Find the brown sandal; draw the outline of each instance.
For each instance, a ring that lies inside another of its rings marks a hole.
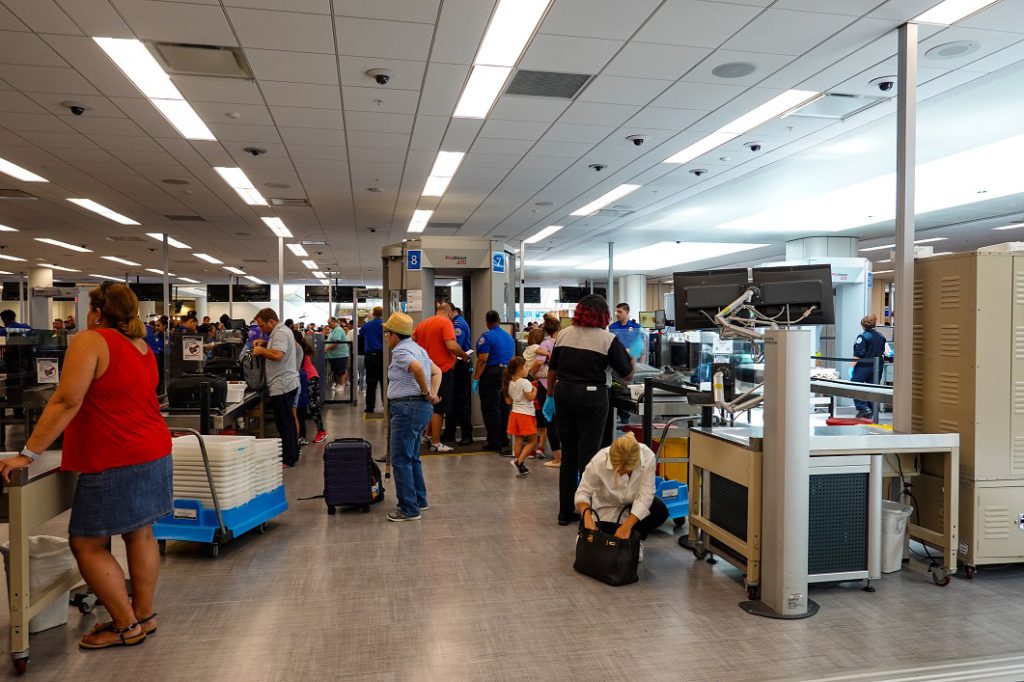
[[[138,623],[143,626],[144,631],[146,632],[147,636],[154,635],[159,627],[154,625],[152,628],[146,628],[144,624],[156,618],[158,614],[154,613],[147,617],[138,619]],[[97,634],[103,632],[112,631],[114,625],[112,621],[107,621],[109,622],[95,624],[88,634]]]
[[[147,635],[144,629],[139,622],[134,622],[126,628],[120,629],[116,628],[112,623],[108,628],[101,629],[89,634],[96,634],[100,632],[108,631],[118,635],[120,641],[116,640],[102,644],[92,644],[82,641],[79,642],[79,648],[85,650],[98,650],[112,647],[127,646],[135,646],[141,644],[145,641]],[[131,631],[139,627],[140,633],[133,637],[126,637],[125,634]]]

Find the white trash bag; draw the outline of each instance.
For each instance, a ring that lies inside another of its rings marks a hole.
[[[44,592],[76,565],[67,539],[53,536],[30,536],[29,541],[30,604],[33,596]],[[69,599],[65,597],[59,598],[30,620],[29,630],[30,634],[41,632],[68,623]],[[0,547],[6,569],[8,588],[10,584],[10,544],[5,542]]]

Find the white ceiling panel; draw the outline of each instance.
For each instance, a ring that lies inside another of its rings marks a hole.
[[[262,80],[331,85],[338,85],[338,67],[334,55],[248,48],[244,52],[256,78]]]
[[[467,171],[466,175],[475,175],[479,171],[486,169],[493,172],[485,175],[489,177],[498,177],[502,176],[519,163],[523,157],[518,154],[492,154],[473,151],[466,155],[461,168],[473,168],[472,174]],[[455,178],[460,177],[464,173],[458,173]]]
[[[542,33],[570,36],[617,39],[628,39],[660,4],[662,0],[632,0],[625,2],[618,0],[555,0],[540,28]]]
[[[563,164],[565,159],[576,159],[590,151],[593,146],[591,143],[563,142],[564,141],[546,141],[536,148],[530,156],[535,158],[540,156],[561,159]]]
[[[330,146],[344,144],[345,136],[344,130],[335,129],[301,128],[285,127],[279,128],[282,139],[289,145],[315,145],[322,144]]]
[[[148,135],[148,134],[132,122],[123,118],[97,117],[93,118],[79,117],[69,118],[67,124],[77,131],[93,138],[98,135],[123,137],[127,140]]]
[[[707,111],[701,110],[653,107],[646,107],[629,120],[627,125],[631,127],[679,131],[686,128],[707,115]]]
[[[334,54],[335,46],[331,22],[319,15],[231,8],[227,8],[227,12],[243,46],[269,49]]]
[[[713,51],[707,48],[648,43],[630,42],[620,51],[604,70],[605,75],[668,80],[675,80],[683,76]]]
[[[793,61],[793,56],[723,50],[717,50],[710,57],[686,75],[685,80],[748,86],[756,84]],[[755,65],[756,69],[752,74],[744,77],[724,79],[716,76],[711,72],[720,65],[738,62],[746,63]]]
[[[19,92],[11,90],[0,91],[0,112],[34,113],[39,114],[45,113],[46,110],[27,96]]]
[[[442,6],[440,19],[438,23],[430,59],[436,63],[471,64],[475,55],[496,1],[497,0],[445,0]]]
[[[615,131],[615,127],[576,124],[556,123],[543,138],[544,142],[550,141],[573,142],[581,142],[595,144],[599,142]],[[540,150],[543,151],[543,143]]]
[[[531,70],[550,71],[584,74],[594,74],[600,71],[623,45],[622,41],[547,35],[540,34],[535,37],[520,62],[520,68]]]
[[[183,95],[192,103],[201,102],[217,102],[247,104],[263,104],[264,100],[255,82],[249,80],[221,78],[212,78],[196,76],[176,76],[172,79]],[[134,91],[137,96],[139,91]]]
[[[346,125],[349,130],[358,131],[393,133],[411,133],[415,117],[407,114],[397,114],[378,112],[346,111],[345,116]],[[443,119],[446,125],[448,119]]]
[[[182,139],[162,138],[158,141],[164,149],[173,156],[180,163],[188,167],[205,167],[206,163],[202,156],[198,154],[189,142]]]
[[[464,82],[469,72],[469,67],[462,65],[442,64],[432,63],[429,68],[424,82],[422,98],[419,107],[419,113],[427,115],[450,116],[454,110]]]
[[[22,92],[29,92],[54,93],[62,95],[88,95],[99,94],[97,90],[85,79],[73,69],[22,65],[6,65],[0,64],[0,77]]]
[[[902,23],[915,17],[938,4],[938,0],[889,0],[880,7],[870,12],[868,16],[880,18],[897,20]]]
[[[636,34],[636,40],[645,42],[715,48],[728,39],[740,28],[760,13],[760,8],[714,2],[703,2],[699,0],[668,0]]]
[[[58,51],[67,63],[71,65],[95,87],[108,96],[139,97],[140,93],[134,86],[90,38],[79,36],[48,35],[41,36],[52,48]]]
[[[66,62],[39,37],[33,33],[6,31],[0,31],[0,64],[14,64],[59,67],[67,67]]]
[[[289,106],[316,109],[341,109],[341,97],[337,86],[300,83],[269,81],[260,81],[260,86],[267,104],[274,106]]]
[[[472,151],[487,154],[503,154],[510,155],[526,153],[535,142],[528,140],[517,140],[484,138],[480,137],[474,142],[471,148]]]
[[[748,24],[722,46],[726,49],[787,55],[800,55],[844,28],[854,20],[847,16],[805,12],[798,12],[769,9]]]
[[[346,17],[338,20],[337,31],[339,50],[341,54],[346,55],[415,61],[427,60],[433,34],[433,25],[395,21],[387,21]]]
[[[341,112],[337,110],[301,108],[295,107],[273,106],[271,111],[278,126],[299,128],[303,127],[314,128],[330,128],[342,130],[344,126]]]
[[[264,143],[281,143],[277,128],[272,125],[263,126],[259,125],[241,125],[230,123],[210,123],[209,127],[221,142],[236,142],[250,144],[257,144],[264,147]]]
[[[594,125],[618,126],[633,116],[642,108],[638,105],[631,105],[585,102],[575,102],[567,110],[559,121],[563,123],[580,123]]]
[[[527,140],[538,140],[550,126],[545,122],[515,121],[488,119],[480,131],[481,137]]]
[[[370,57],[348,56],[339,57],[342,82],[345,85],[363,87],[380,87],[382,94],[386,94],[389,90],[418,90],[422,87],[426,63],[421,61],[405,61]],[[367,72],[374,69],[384,69],[391,72],[390,81],[385,87],[376,86],[375,81]]]
[[[356,132],[349,129],[348,134],[348,146],[355,148],[375,148],[385,150],[399,150],[405,152],[409,145],[410,135],[406,134],[387,133],[363,131]]]
[[[80,35],[81,31],[75,25],[53,0],[5,0],[4,5],[12,12],[25,24],[32,30],[38,33],[61,33],[71,35]]]
[[[351,110],[355,111],[406,114],[415,114],[420,94],[414,91],[400,90],[389,91],[383,95],[379,89],[342,86],[342,94],[346,111]]]
[[[273,125],[273,121],[266,106],[261,104],[245,104],[193,101],[192,105],[195,110],[208,125],[267,126]],[[238,118],[228,117],[228,114],[239,114]]]
[[[645,105],[657,97],[672,85],[672,81],[599,75],[591,81],[583,91],[577,97],[577,101],[582,101],[634,105]]]
[[[334,0],[334,11],[336,15],[348,17],[357,17],[405,22],[416,22],[432,24],[436,21],[440,0],[417,0],[413,2],[406,0]]]
[[[564,113],[570,104],[570,100],[555,98],[532,97],[513,95],[502,95],[499,99],[491,113],[491,117],[508,120],[552,122]]]
[[[288,144],[288,152],[293,158],[300,159],[344,160],[348,158],[347,152],[347,148],[343,146],[310,145]]]
[[[679,82],[673,86],[664,94],[653,102],[653,106],[697,110],[703,109],[709,111],[716,109],[745,91],[745,87],[722,84]]]
[[[853,16],[862,16],[879,5],[881,0],[846,0],[836,3],[821,2],[817,0],[777,0],[770,6],[774,9],[829,13]]]
[[[425,116],[417,116],[415,122],[410,143],[410,149],[420,151],[436,151],[444,137],[448,124],[448,119],[443,117]]]
[[[8,10],[2,6],[0,6],[0,30],[23,31],[29,31],[30,29],[23,23],[19,20]]]
[[[1011,1],[997,2],[990,7],[972,16],[960,23],[959,27],[991,30],[996,31],[1014,31],[1018,33],[1024,33],[1024,6],[1019,2]]]
[[[330,0],[223,0],[224,5],[230,7],[238,7],[269,10],[288,9],[288,11],[317,14],[330,14]]]
[[[349,158],[352,160],[354,168],[363,162],[374,162],[392,164],[404,164],[406,156],[406,150],[398,149],[361,148],[349,145]]]
[[[139,38],[171,42],[179,42],[216,45],[236,45],[235,37],[221,7],[179,3],[171,3],[152,0],[112,0],[113,4],[120,12]]]

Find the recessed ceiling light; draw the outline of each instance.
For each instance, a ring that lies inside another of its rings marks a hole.
[[[296,243],[290,243],[286,245],[292,253],[297,256],[302,257],[307,257],[308,253],[302,244]]]
[[[138,267],[142,264],[115,256],[101,256],[103,259],[114,262],[130,266]]]
[[[326,278],[325,274],[321,271],[315,271],[312,273],[314,277],[321,280],[325,280]]]
[[[560,225],[553,225],[546,227],[532,236],[524,240],[524,243],[529,244],[535,244],[564,228]]]
[[[915,245],[919,245],[938,242],[948,240],[948,238],[942,237],[937,237],[933,238],[928,238],[913,241]],[[886,245],[871,247],[860,249],[861,252],[870,252],[896,248],[896,244],[888,244]]]
[[[0,254],[0,259],[11,261],[23,262],[27,259],[12,256],[4,254]]]
[[[245,275],[245,278],[257,284],[265,285],[267,283],[266,282],[253,275]]]
[[[241,169],[236,167],[214,167],[214,169],[231,188],[235,190],[247,205],[253,205],[264,206],[268,205],[266,200],[255,187],[251,181]]]
[[[630,184],[623,184],[584,206],[571,214],[574,216],[588,216],[596,212],[602,208],[633,192],[638,189],[642,185]]]
[[[49,263],[40,263],[39,266],[47,267],[54,270],[70,272],[80,272],[79,270]]]
[[[275,182],[268,182],[263,184],[265,187],[275,189],[287,189],[291,188],[291,185],[285,183]]]
[[[304,266],[311,270],[315,270],[320,269],[316,262],[310,259],[301,261]]]
[[[200,282],[196,280],[184,277],[177,278],[181,281],[192,284],[199,284]]]
[[[885,274],[893,273],[895,271],[893,270],[882,270],[878,271],[874,271],[873,273],[874,275]]]
[[[88,210],[94,212],[122,225],[138,225],[141,224],[92,200],[81,198],[67,198],[68,201]]]
[[[245,275],[244,270],[231,266],[225,266],[224,269],[234,274],[239,275]]]
[[[19,231],[15,228],[4,225],[0,225],[0,232],[17,232]]]
[[[218,265],[222,265],[223,261],[217,259],[207,254],[203,253],[195,253],[194,256],[209,263]]]
[[[416,209],[410,222],[407,231],[413,233],[422,233],[425,229],[433,213],[434,212],[431,210]]]
[[[992,228],[997,231],[1016,229],[1024,227],[1024,222],[1015,223],[1000,227]]]
[[[712,75],[721,78],[729,79],[745,77],[754,73],[757,69],[756,65],[748,62],[732,62],[719,65],[712,70]]]
[[[999,0],[945,0],[913,19],[914,23],[928,23],[944,25],[951,25],[993,4]]]
[[[164,275],[165,272],[159,269],[153,268],[147,268],[146,271],[149,272],[160,275]],[[170,272],[166,273],[169,276],[175,276],[175,274]]]
[[[284,238],[293,238],[292,234],[286,226],[281,218],[277,217],[262,217],[261,219],[271,230],[276,236]]]
[[[190,249],[190,246],[169,236],[167,238],[167,242],[170,247],[181,249]],[[146,235],[162,243],[164,239],[164,233],[146,233]]]
[[[486,118],[503,87],[512,69],[508,67],[490,66],[474,66],[453,114],[454,118],[466,118],[481,119]]]
[[[37,241],[81,253],[92,253],[90,249],[80,246],[53,239],[49,238],[35,238],[35,241]]]
[[[4,159],[0,158],[0,172],[7,175],[26,182],[48,182],[48,180],[13,163]]]

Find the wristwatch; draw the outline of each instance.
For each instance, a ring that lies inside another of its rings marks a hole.
[[[26,447],[21,450],[19,454],[25,456],[29,458],[34,462],[40,457],[40,454],[32,451]]]

